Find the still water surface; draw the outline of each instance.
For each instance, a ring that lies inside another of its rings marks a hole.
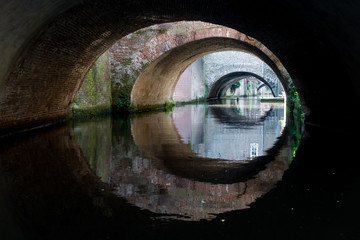
[[[291,153],[286,136],[283,134],[286,123],[284,104],[262,103],[257,99],[248,99],[229,100],[214,104],[189,105],[175,108],[167,112],[146,113],[134,115],[127,118],[108,118],[85,122],[74,123],[73,128],[75,142],[80,148],[96,175],[112,189],[112,193],[138,208],[156,213],[158,218],[189,220],[211,219],[220,213],[247,208],[252,203],[275,187],[277,182],[281,179],[291,160]]]
[[[108,117],[79,122],[69,122],[5,138],[0,138],[0,239],[198,239],[325,239],[359,239],[358,229],[359,203],[359,170],[348,161],[353,155],[350,150],[339,153],[331,149],[356,149],[356,141],[349,147],[351,136],[324,128],[307,125],[307,132],[294,161],[291,161],[299,144],[303,125],[291,120],[296,111],[285,114],[283,105],[259,103],[256,99],[227,101],[223,104],[192,105],[176,108],[172,111],[137,114],[126,117]]]

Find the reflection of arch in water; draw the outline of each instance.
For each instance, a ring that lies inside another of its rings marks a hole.
[[[260,76],[254,73],[248,72],[234,72],[226,75],[222,77],[214,83],[210,90],[208,99],[211,99],[218,98],[224,95],[230,86],[238,81],[249,77],[253,77],[257,79],[267,86],[271,91],[273,96],[275,97],[276,96],[271,85],[267,80]]]
[[[283,133],[267,156],[258,157],[246,163],[229,162],[217,159],[202,158],[193,153],[189,145],[182,142],[173,123],[172,116],[162,112],[149,115],[145,115],[133,119],[131,128],[134,140],[143,157],[133,159],[137,162],[134,170],[123,164],[113,164],[119,166],[124,166],[112,172],[111,185],[117,187],[119,195],[124,197],[131,203],[143,209],[158,213],[174,215],[181,219],[196,220],[212,218],[216,214],[228,211],[247,208],[258,198],[271,190],[282,177],[284,172],[288,167],[288,151],[282,149],[286,144],[287,135]]]
[[[134,226],[148,222],[150,218],[156,215],[147,211],[140,211],[135,208],[126,208],[128,204],[112,192],[112,188],[106,183],[101,181],[90,167],[89,160],[85,156],[83,151],[75,141],[74,132],[70,123],[41,129],[35,132],[15,135],[10,138],[0,139],[0,174],[2,183],[6,183],[6,187],[0,187],[1,200],[9,198],[9,201],[0,204],[6,210],[1,212],[2,216],[11,216],[9,223],[20,221],[28,224],[29,228],[35,229],[45,224],[52,229],[57,229],[60,223],[68,224],[72,223],[85,222],[90,219],[102,222],[108,221],[110,215],[114,216],[114,221],[123,226]],[[30,239],[39,237],[37,232],[25,231]],[[18,235],[8,238],[5,230],[5,239],[18,239]],[[111,155],[111,150],[102,145],[106,151]],[[65,227],[63,232],[74,232]],[[53,238],[53,234],[48,235],[44,238]],[[99,159],[99,161],[106,161],[110,159]],[[111,169],[103,169],[107,171]]]
[[[128,202],[142,209],[150,210],[152,212],[162,214],[166,214],[164,217],[176,218],[186,220],[196,220],[213,218],[217,214],[230,211],[249,208],[249,205],[273,189],[278,181],[282,179],[283,173],[288,169],[288,163],[285,158],[279,158],[274,159],[268,163],[264,169],[246,181],[239,181],[227,184],[216,184],[209,182],[199,181],[169,173],[143,163],[147,159],[140,158],[134,159],[139,167],[135,171],[128,167],[119,168],[113,171],[110,185],[116,187],[118,195],[126,198]],[[116,165],[122,165],[121,163]]]
[[[238,128],[248,128],[252,126],[258,125],[262,123],[266,120],[266,118],[272,114],[274,110],[271,106],[267,111],[263,112],[259,109],[253,114],[245,115],[247,114],[239,115],[236,110],[236,107],[226,107],[219,105],[221,106],[213,106],[210,108],[210,112],[216,119],[218,121],[225,124]]]
[[[201,181],[206,181],[216,183],[231,183],[240,179],[245,180],[252,177],[262,169],[269,159],[265,157],[259,157],[249,161],[229,161],[225,159],[201,157],[192,151],[191,146],[183,142],[181,138],[171,116],[161,112],[156,114],[146,115],[133,119],[131,128],[133,137],[136,144],[144,157],[156,160],[156,165],[158,169],[162,169],[167,172],[180,176]],[[223,174],[225,170],[228,174]],[[263,122],[263,119],[258,120]]]

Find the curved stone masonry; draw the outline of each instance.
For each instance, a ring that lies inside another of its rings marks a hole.
[[[96,18],[98,11],[95,3],[81,5],[61,14],[54,19],[51,24],[31,41],[25,51],[20,54],[18,64],[12,66],[7,78],[2,83],[0,99],[0,111],[1,115],[0,124],[2,131],[8,131],[12,129],[21,129],[24,125],[35,126],[61,119],[67,116],[71,111],[71,106],[75,95],[79,89],[87,72],[98,57],[115,42],[131,32],[135,32],[143,27],[170,20],[168,18],[158,19],[147,19],[137,16],[136,11],[129,11],[123,17],[133,22],[129,25],[127,21],[114,21],[127,6],[123,3],[120,8],[103,4],[102,10],[107,11],[107,15],[100,15]],[[221,36],[238,41],[250,46],[266,58],[270,65],[278,69],[277,73],[290,81],[289,75],[276,57],[264,46],[256,40],[236,31],[225,28],[220,28],[209,25],[209,29],[202,31],[189,31],[185,37],[171,38],[165,34],[160,34],[146,45],[157,50],[151,53],[148,57],[152,58],[173,46],[183,46],[196,39],[204,39],[210,36],[219,36],[219,42],[209,49],[208,53],[222,49],[234,49],[219,47],[222,43]],[[182,59],[192,59],[167,72],[167,76],[153,72],[153,76],[157,75],[166,82],[142,80],[153,67],[149,65],[146,69],[146,73],[139,76],[140,82],[135,84],[131,96],[132,106],[144,106],[162,104],[171,99],[170,94],[179,75],[190,63],[201,55],[193,56],[189,48],[186,57],[184,54]],[[166,51],[167,55],[177,51]],[[128,2],[130,10],[132,4]],[[149,79],[150,75],[145,78]]]
[[[259,46],[237,39],[217,37],[211,37],[193,41],[172,49],[159,57],[147,67],[144,70],[139,76],[134,85],[131,95],[131,101],[133,106],[150,106],[148,107],[161,105],[168,101],[172,101],[172,91],[177,82],[179,75],[192,63],[198,59],[210,53],[224,51],[242,51],[251,53],[260,58],[272,68],[282,84],[286,93],[288,93],[289,88],[292,84],[292,81],[288,74],[279,61],[272,61],[277,58],[263,46]]]
[[[337,103],[335,108],[318,99],[326,99],[327,93],[339,91],[335,79],[346,79],[351,87],[346,99],[350,96],[356,99],[359,74],[356,70],[360,59],[357,50],[358,37],[354,28],[358,20],[352,10],[356,9],[357,3],[329,3],[329,8],[323,8],[322,1],[310,4],[308,0],[303,4],[309,11],[288,0],[283,3],[260,1],[260,3],[246,2],[239,6],[239,1],[229,1],[220,5],[215,1],[202,2],[180,1],[133,1],[127,0],[119,2],[114,0],[98,1],[47,1],[41,0],[29,3],[25,9],[20,0],[5,1],[2,8],[0,25],[2,30],[0,45],[2,52],[0,75],[0,124],[2,132],[53,122],[55,119],[62,118],[71,111],[71,102],[82,83],[83,78],[97,58],[118,40],[127,35],[145,27],[166,22],[174,22],[182,20],[210,22],[229,27],[244,33],[241,38],[265,52],[279,56],[290,72],[302,100],[302,105],[306,107],[309,121],[332,126],[336,121],[332,118],[323,118],[327,113],[331,114],[334,108],[341,109],[346,113],[352,110],[344,107],[349,104]],[[272,61],[282,71],[279,60],[272,57]],[[262,45],[248,35],[262,41]],[[319,22],[322,15],[326,18]],[[333,26],[333,31],[327,26]],[[336,15],[339,10],[342,14]],[[330,69],[334,70],[325,74]]]
[[[179,22],[159,24],[141,29],[124,37],[118,41],[104,54],[102,58],[109,57],[111,85],[111,103],[114,110],[126,110],[130,104],[130,95],[136,80],[142,71],[157,58],[168,51],[174,48],[192,41],[212,37],[224,37],[236,39],[241,39],[241,33],[232,29],[223,26],[197,21],[183,21]],[[252,66],[241,66],[228,62],[215,66],[211,66],[209,72],[204,73],[204,76],[198,76],[197,87],[193,91],[197,92],[186,98],[181,98],[175,97],[176,100],[183,100],[187,101],[204,97],[206,89],[204,90],[206,85],[210,89],[214,83],[223,75],[231,72],[245,70],[261,74],[261,60],[249,54],[241,54],[228,52],[225,54],[231,54],[243,61],[254,63]],[[106,78],[107,73],[92,77],[96,71],[96,68],[87,75],[84,85],[80,88],[79,92],[76,96],[76,100],[86,107],[89,103],[95,94],[92,93],[87,95],[81,94],[87,91],[89,83],[88,79],[96,78],[98,82],[103,82],[103,84],[110,84],[102,80],[103,76]],[[265,63],[266,73],[270,72],[276,77],[275,81],[278,81],[276,76]],[[206,66],[212,63],[211,56],[207,57]],[[101,57],[94,66],[102,66]],[[108,92],[100,93],[109,99]],[[205,86],[202,82],[204,77],[206,82]],[[183,75],[180,71],[178,78]],[[216,75],[211,73],[216,70]],[[267,74],[267,78],[271,75]],[[174,92],[175,85],[172,91]],[[100,89],[95,91],[102,91]],[[229,56],[225,59],[228,60]]]
[[[110,58],[111,84],[112,104],[115,109],[119,109],[125,105],[130,105],[130,95],[136,80],[144,69],[161,55],[174,48],[192,41],[212,37],[227,37],[236,39],[240,37],[240,33],[232,29],[223,26],[197,21],[180,21],[182,22],[167,23],[155,25],[145,28],[139,30],[126,36],[118,41],[108,50]]]
[[[223,96],[231,85],[240,80],[244,78],[250,77],[254,77],[265,84],[271,91],[274,97],[275,97],[275,93],[271,85],[267,80],[256,74],[251,72],[232,72],[222,77],[215,82],[212,86],[209,93],[209,97],[207,98],[212,99],[217,98],[221,96]]]
[[[209,91],[219,79],[228,74],[235,72],[250,72],[256,74],[261,77],[272,83],[275,87],[279,87],[279,90],[282,91],[282,87],[279,82],[278,78],[271,68],[259,58],[251,54],[240,52],[226,51],[228,52],[218,52],[207,55],[203,57],[204,61],[204,76],[207,82],[207,86],[209,86]]]

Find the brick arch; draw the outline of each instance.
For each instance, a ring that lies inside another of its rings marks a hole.
[[[231,5],[224,5],[219,8],[215,1],[211,4],[217,8],[215,13],[213,8],[208,9],[204,8],[202,3],[175,1],[167,2],[153,1],[140,4],[142,1],[85,1],[70,8],[64,3],[63,8],[59,7],[60,14],[48,18],[39,24],[39,28],[26,40],[16,56],[12,61],[13,65],[8,69],[8,73],[1,82],[0,107],[0,130],[7,130],[32,125],[38,125],[67,117],[71,109],[71,101],[80,87],[85,75],[96,59],[116,41],[126,35],[139,29],[155,24],[184,20],[200,20],[225,25],[229,24],[238,18],[242,18],[246,16],[235,16],[229,21],[216,13],[232,9]],[[239,40],[231,39],[238,44],[241,43],[251,48],[251,52],[257,52],[271,62],[270,66],[276,68],[278,74],[288,81],[290,77],[275,55],[258,41],[243,34]],[[156,101],[147,102],[142,99],[145,94],[135,90],[136,102],[148,104],[163,103],[167,96],[165,89],[169,83],[174,84],[172,80],[163,85],[156,84],[164,89],[157,94],[148,96],[157,96]],[[182,59],[186,61],[184,67],[195,58],[189,51],[187,56]],[[222,48],[235,49],[230,46],[221,46],[214,44],[211,51]],[[218,44],[222,44],[229,40],[217,39]],[[160,59],[168,58],[173,54],[168,54]],[[143,90],[147,85],[139,84]],[[236,27],[241,29],[241,24]],[[151,69],[150,65],[145,69]]]
[[[138,29],[164,20],[145,19],[139,16],[130,4],[124,3],[123,8],[130,10],[126,14],[120,5],[103,4],[100,10],[99,5],[95,2],[80,5],[60,15],[41,29],[35,38],[27,42],[28,47],[24,50],[19,59],[4,82],[1,94],[0,105],[1,116],[0,123],[1,129],[9,129],[31,123],[36,125],[64,118],[71,110],[71,101],[80,87],[85,75],[97,58],[117,40],[125,35]],[[119,14],[123,15],[122,19],[127,19],[133,23],[131,25],[126,21],[114,21]]]
[[[129,102],[131,91],[136,79],[145,67],[166,52],[174,48],[196,40],[212,37],[224,37],[236,39],[244,38],[245,35],[233,29],[218,25],[199,21],[181,21],[177,22],[159,24],[141,29],[124,37],[115,43],[108,51],[111,58],[111,88],[113,109],[118,109],[117,103],[124,101]]]
[[[254,54],[270,66],[276,74],[284,87],[286,94],[288,91],[289,87],[292,83],[288,73],[278,60],[276,64],[272,59],[277,59],[273,54],[269,54],[256,46],[248,43],[248,42],[237,39],[217,37],[213,37],[211,38],[206,38],[190,42],[172,49],[159,57],[152,63],[140,74],[133,87],[131,95],[131,101],[134,106],[155,106],[164,104],[167,101],[171,101],[174,87],[179,79],[179,75],[192,63],[198,59],[210,53],[225,51],[242,51]]]
[[[212,99],[217,98],[223,95],[228,89],[231,85],[240,80],[249,77],[253,77],[257,79],[263,83],[264,85],[268,86],[271,91],[273,96],[275,97],[275,94],[271,86],[266,79],[265,79],[258,75],[254,73],[248,72],[232,72],[234,73],[230,73],[223,76],[215,82],[209,92],[209,97],[207,98]]]

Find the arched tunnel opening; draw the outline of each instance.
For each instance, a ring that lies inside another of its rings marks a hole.
[[[249,52],[257,56],[270,66],[278,77],[280,82],[284,85],[285,92],[289,92],[289,90],[293,85],[292,81],[286,70],[276,56],[274,55],[257,41],[253,39],[254,42],[262,47],[249,44],[245,41],[238,39],[222,37],[209,37],[189,42],[174,48],[162,55],[146,67],[139,75],[135,83],[131,93],[131,101],[134,106],[156,106],[172,100],[173,91],[180,76],[190,65],[198,59],[203,57],[210,53],[234,50]]]
[[[262,77],[254,73],[248,72],[234,72],[221,77],[211,89],[209,94],[209,98],[212,99],[216,99],[221,97],[226,96],[226,92],[232,87],[232,85],[244,79],[251,77],[256,78],[254,79],[258,81],[259,81],[269,88],[273,97],[276,97],[274,90],[268,81]],[[263,86],[260,84],[258,88],[259,89]]]
[[[160,238],[215,239],[242,235],[246,238],[261,239],[267,237],[304,239],[308,236],[349,239],[358,237],[356,217],[360,211],[358,206],[360,181],[355,164],[356,141],[351,140],[357,133],[353,113],[357,97],[359,57],[357,28],[359,21],[355,11],[360,5],[354,2],[326,1],[294,3],[290,1],[265,1],[245,2],[227,1],[220,5],[215,1],[62,1],[33,1],[25,7],[22,2],[5,0],[0,10],[0,47],[2,51],[0,65],[0,185],[1,231],[5,239],[62,239],[70,237],[94,239],[129,239]],[[265,91],[263,85],[276,97],[279,93],[264,75],[242,69],[231,69],[213,76],[213,86],[207,80],[211,74],[204,76],[205,68],[217,71],[206,56],[227,51],[244,52],[262,60],[281,84],[285,94],[285,102],[261,102],[259,97],[225,97],[232,85],[236,92],[256,82],[251,92]],[[181,79],[197,79],[198,83],[187,84]],[[183,107],[178,103],[192,101]],[[210,98],[218,101],[201,102]]]
[[[221,51],[206,55],[192,63],[178,78],[176,85],[173,91],[173,100],[178,101],[190,101],[196,99],[217,99],[222,97],[231,96],[243,97],[260,95],[263,97],[284,97],[285,93],[282,85],[279,79],[273,70],[265,63],[260,59],[255,56],[248,53],[237,51]]]

